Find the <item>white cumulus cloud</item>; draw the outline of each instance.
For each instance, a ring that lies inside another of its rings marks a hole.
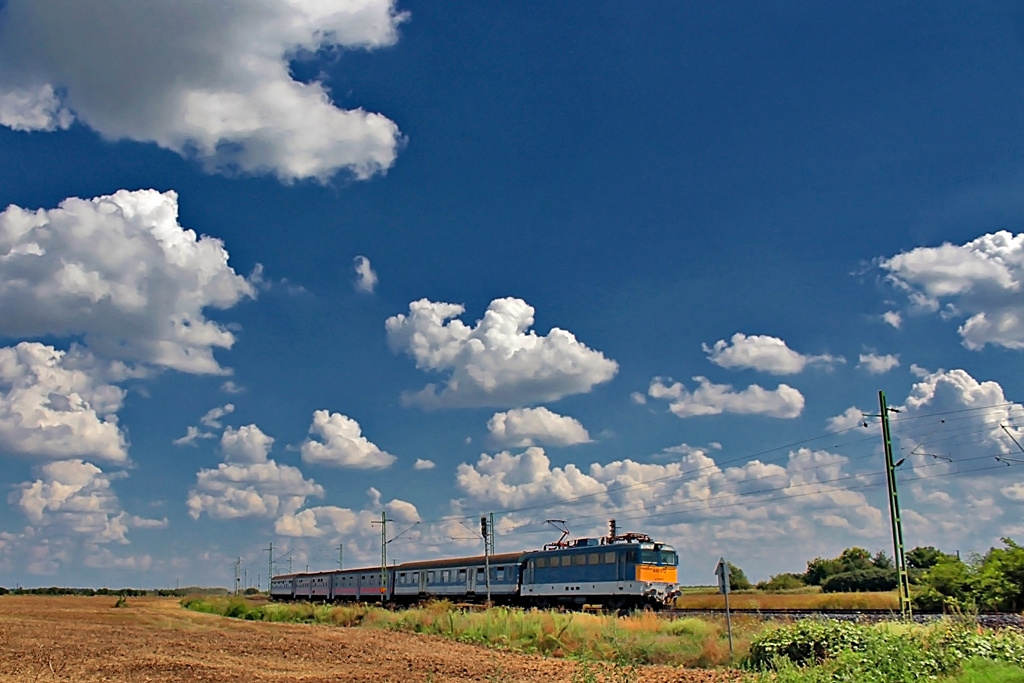
[[[1024,437],[1024,429],[1018,426],[1024,415],[1024,406],[1009,399],[998,381],[978,381],[963,369],[928,371],[921,369],[903,404],[889,403],[895,411],[891,417],[893,435],[901,443],[900,448],[909,458],[905,469],[925,462],[934,469],[936,461],[927,456],[936,456],[956,462],[976,463],[988,455],[1009,455],[1019,451],[1009,434],[1019,441]],[[841,415],[831,418],[830,425],[840,429],[863,424],[865,415],[877,415],[878,406],[874,405],[869,409],[849,408]],[[878,420],[872,420],[872,428]]]
[[[1021,404],[1012,402],[1005,394],[1002,386],[996,381],[979,381],[961,368],[947,371],[941,370],[928,374],[914,384],[904,404],[898,407],[901,418],[910,419],[946,413],[956,414],[958,418],[955,426],[942,423],[930,440],[926,449],[932,452],[940,451],[956,460],[974,455],[994,452],[1008,454],[1019,451],[1003,427],[1005,425],[1019,442],[1024,436],[1024,430],[1019,427],[1024,408]],[[972,438],[949,441],[949,434],[955,434],[955,430],[966,431],[970,425]],[[904,423],[901,419],[893,428],[897,436],[902,432]]]
[[[273,443],[274,439],[264,433],[254,423],[235,429],[229,426],[223,433],[221,439],[221,447],[225,455],[226,462],[233,463],[257,463],[266,462]]]
[[[199,419],[201,424],[212,429],[221,429],[223,425],[220,419],[230,414],[236,409],[233,404],[229,403],[222,406],[216,407],[210,410]],[[217,438],[215,434],[211,432],[205,432],[197,426],[188,426],[185,435],[173,441],[173,445],[190,445],[195,446],[197,440],[204,440]]]
[[[192,373],[224,373],[212,354],[215,348],[231,348],[235,336],[223,326],[204,317],[204,308],[225,309],[256,293],[250,283],[227,266],[228,255],[219,239],[199,236],[177,224],[178,204],[175,192],[122,191],[88,200],[68,198],[57,209],[30,211],[12,205],[0,214],[0,310],[0,334],[23,337],[82,335],[89,350],[100,357],[145,363]]]
[[[422,519],[414,504],[396,498],[384,503],[380,492],[373,487],[366,491],[370,499],[368,505],[361,510],[331,506],[316,506],[281,516],[275,522],[275,531],[278,535],[300,538],[329,538],[332,544],[344,538],[346,551],[361,553],[374,549],[379,553],[379,527],[374,527],[373,522],[379,522],[381,509],[385,511],[389,520],[395,523],[407,526],[402,538],[407,541],[414,541],[419,538],[419,530],[413,526]]]
[[[800,449],[789,453],[784,465],[754,460],[731,466],[721,466],[702,449],[683,446],[667,451],[680,454],[679,460],[663,464],[644,463],[628,459],[583,467],[572,464],[554,468],[541,448],[532,447],[519,454],[504,452],[491,456],[483,454],[475,464],[462,463],[457,470],[457,486],[476,505],[526,508],[505,518],[506,528],[539,526],[545,518],[564,513],[577,520],[588,520],[586,529],[573,526],[574,535],[603,532],[604,521],[613,516],[620,521],[620,531],[642,521],[644,531],[660,538],[670,538],[703,546],[740,540],[753,543],[771,534],[787,539],[791,533],[805,540],[817,533],[819,525],[839,524],[845,534],[869,538],[884,531],[882,512],[850,485],[877,482],[878,476],[860,478],[851,471],[847,457],[822,450]],[[467,507],[466,500],[457,507]]]
[[[205,426],[218,429],[222,427],[220,419],[234,412],[235,408],[233,404],[229,403],[222,406],[216,407],[210,410],[200,418],[200,422]]]
[[[529,447],[522,453],[514,455],[507,451],[493,455],[481,454],[475,465],[461,464],[457,467],[456,479],[459,489],[477,499],[496,503],[503,507],[519,506],[539,499],[556,501],[569,499],[580,495],[599,494],[605,490],[604,486],[571,463],[564,468],[551,468],[549,458],[541,447]]]
[[[883,374],[899,366],[900,365],[898,355],[886,354],[877,354],[873,352],[859,355],[859,361],[857,367],[862,368],[871,374]]]
[[[331,413],[325,410],[314,411],[313,420],[308,432],[324,440],[307,439],[301,446],[302,462],[364,469],[389,467],[397,458],[393,455],[382,450],[363,436],[358,422],[340,413]]]
[[[888,272],[889,280],[906,293],[914,307],[928,311],[936,311],[943,307],[943,318],[966,318],[958,330],[966,347],[976,350],[988,344],[1014,349],[1024,349],[1024,298],[1021,293],[1024,280],[1024,233],[1014,235],[1007,231],[998,231],[978,238],[963,245],[944,244],[937,247],[921,247],[878,261],[879,267]]]
[[[0,125],[22,132],[63,130],[69,128],[74,118],[73,114],[63,105],[50,84],[35,87],[0,90]]]
[[[896,329],[900,328],[903,322],[901,314],[897,311],[886,311],[882,316],[883,321]]]
[[[322,486],[304,478],[299,468],[280,464],[267,457],[273,441],[255,425],[249,425],[236,430],[228,428],[221,440],[226,462],[213,469],[203,469],[198,472],[196,485],[190,490],[186,505],[192,518],[197,520],[203,512],[216,519],[231,519],[247,517],[261,517],[274,518],[280,515],[292,515],[305,504],[306,498],[310,496],[322,497],[324,493]]]
[[[704,344],[703,349],[713,363],[722,367],[732,369],[743,369],[748,368],[776,375],[788,375],[800,373],[809,365],[821,365],[830,367],[838,363],[844,363],[845,359],[827,354],[817,355],[805,355],[792,350],[782,339],[766,335],[746,335],[742,333],[735,333],[729,342],[720,339],[711,347]]]
[[[544,407],[516,409],[494,414],[487,424],[491,438],[500,445],[519,447],[537,445],[566,446],[589,442],[590,438],[587,431],[580,422],[571,417],[557,414]]]
[[[197,440],[204,440],[217,438],[215,434],[201,431],[197,426],[188,426],[185,435],[173,440],[173,445],[183,446],[188,445],[195,446]]]
[[[428,459],[417,458],[413,466],[415,470],[424,470],[433,469],[437,466],[432,460]]]
[[[124,392],[119,388],[96,379],[92,371],[78,367],[76,361],[83,361],[87,367],[89,359],[78,356],[71,356],[50,346],[34,342],[22,342],[16,346],[0,348],[0,448],[9,452],[64,460],[70,457],[83,456],[119,463],[127,460],[127,442],[119,427],[116,415],[122,404]]]
[[[224,0],[214,3],[151,0],[143,3],[120,0],[7,0],[0,35],[0,123],[21,130],[50,130],[68,127],[72,115],[107,138],[151,142],[202,162],[210,170],[250,173],[271,172],[284,181],[306,178],[326,179],[343,169],[360,179],[385,171],[393,164],[401,138],[396,124],[381,114],[335,106],[328,89],[320,81],[300,82],[290,73],[290,59],[332,48],[369,49],[391,45],[398,41],[397,27],[407,16],[397,11],[392,0],[353,0],[342,2],[315,0]]]
[[[354,269],[357,276],[355,285],[357,290],[368,293],[374,292],[378,279],[376,272],[374,271],[368,258],[364,256],[357,256],[354,260]]]
[[[75,459],[48,463],[40,467],[40,479],[19,485],[9,496],[9,501],[21,509],[36,528],[56,528],[79,535],[91,543],[128,542],[126,535],[130,527],[161,528],[167,525],[167,520],[153,520],[136,517],[125,513],[111,487],[111,476],[103,473],[96,465]]]
[[[805,403],[803,395],[796,389],[783,383],[772,391],[755,384],[738,391],[728,384],[714,384],[704,377],[693,377],[699,386],[692,391],[687,390],[683,384],[663,378],[654,378],[648,390],[648,395],[653,398],[669,401],[670,411],[682,418],[726,413],[766,415],[772,417],[790,419],[800,416]]]
[[[568,395],[588,392],[597,384],[610,380],[617,373],[618,363],[580,343],[571,332],[553,327],[545,337],[529,329],[534,323],[534,309],[519,298],[505,298],[492,301],[483,318],[473,327],[456,319],[466,310],[461,305],[420,300],[410,304],[409,315],[399,314],[386,320],[388,340],[393,350],[402,351],[413,357],[419,370],[450,373],[441,391],[436,384],[429,384],[421,391],[404,398],[425,408],[480,406],[500,407],[556,400]]]
[[[192,518],[197,520],[203,512],[216,519],[232,519],[246,517],[265,517],[272,518],[293,513],[301,507],[308,496],[322,496],[324,492],[322,487],[311,480],[305,479],[298,468],[279,464],[272,459],[262,463],[240,464],[221,463],[217,469],[203,469],[198,473],[196,486],[190,491],[187,501],[187,507]]]

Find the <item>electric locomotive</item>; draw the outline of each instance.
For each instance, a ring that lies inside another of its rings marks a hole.
[[[379,567],[274,576],[271,583],[272,599],[324,601],[382,601],[392,604],[409,604],[429,599],[447,599],[459,602],[485,602],[526,606],[580,608],[584,605],[599,605],[608,609],[662,608],[671,605],[678,594],[677,577],[678,555],[672,547],[639,533],[617,534],[613,520],[608,537],[567,540],[567,530],[557,542],[545,545],[543,549],[492,555],[409,562],[388,567],[383,575]]]
[[[599,539],[589,538],[578,539],[570,543],[549,544],[544,550],[525,554],[521,566],[520,601],[525,604],[538,605],[581,606],[585,604],[598,604],[611,609],[625,609],[639,607],[659,608],[670,605],[679,594],[677,583],[678,555],[671,546],[655,541],[645,534],[628,533]]]

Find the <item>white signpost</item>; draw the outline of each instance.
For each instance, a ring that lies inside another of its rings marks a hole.
[[[731,658],[733,655],[733,641],[731,625],[731,618],[729,601],[730,585],[730,571],[728,563],[721,557],[715,571],[715,573],[718,578],[719,592],[725,596],[725,607],[730,653]]]

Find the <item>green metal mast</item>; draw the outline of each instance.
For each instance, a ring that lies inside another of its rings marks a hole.
[[[894,548],[894,560],[896,565],[899,595],[899,602],[901,618],[908,619],[912,617],[912,609],[909,591],[909,580],[902,531],[902,525],[896,477],[896,468],[893,457],[890,425],[888,415],[889,411],[884,392],[879,390],[880,417],[881,417],[890,511]]]

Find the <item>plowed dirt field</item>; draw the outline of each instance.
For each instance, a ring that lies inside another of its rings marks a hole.
[[[591,666],[585,677],[576,662],[510,653],[452,642],[438,637],[363,629],[249,622],[187,611],[173,598],[129,598],[127,607],[114,608],[115,597],[57,597],[0,595],[0,682],[47,681],[95,681],[252,682],[457,682],[484,681],[489,683],[558,682],[578,680],[623,680],[625,672]],[[659,683],[727,681],[736,677],[723,672],[642,666],[625,679]]]

